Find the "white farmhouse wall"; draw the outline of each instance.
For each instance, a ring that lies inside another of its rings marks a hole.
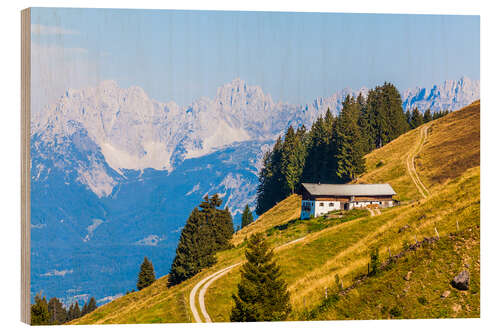
[[[350,203],[350,208],[362,208],[366,207],[370,205],[382,205],[382,202],[380,201],[366,201],[356,202],[357,201]]]
[[[324,201],[302,200],[301,213],[300,219],[307,219],[316,217],[324,215],[332,211],[337,210],[341,210],[345,208],[342,202],[336,201]],[[364,208],[370,205],[378,205],[381,207],[393,207],[393,201],[354,201],[348,203],[347,209]]]
[[[315,201],[315,213],[314,217],[317,217],[325,214],[332,211],[341,209],[341,203],[338,201]]]

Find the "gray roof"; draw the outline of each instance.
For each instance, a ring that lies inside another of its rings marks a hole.
[[[315,195],[319,196],[323,195],[342,196],[367,196],[390,195],[395,195],[396,193],[393,189],[389,184],[321,184],[303,183],[304,188],[312,195]]]

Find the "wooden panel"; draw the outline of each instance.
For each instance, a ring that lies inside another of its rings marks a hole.
[[[316,197],[315,200],[318,201],[331,201],[348,202],[350,199],[350,197]]]
[[[31,75],[31,21],[30,8],[21,11],[21,321],[28,324],[30,323],[30,262],[31,255],[30,246],[30,146],[30,127],[31,122],[30,107],[31,101],[30,97]]]
[[[392,197],[388,196],[357,196],[356,198],[355,196],[355,201],[388,201],[392,200]]]

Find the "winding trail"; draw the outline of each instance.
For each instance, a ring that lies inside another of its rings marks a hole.
[[[369,212],[371,217],[375,216],[375,215],[374,211],[370,208],[367,208],[367,209]]]
[[[408,154],[406,163],[409,175],[417,188],[421,195],[425,198],[430,194],[429,190],[426,187],[422,182],[416,171],[415,162],[415,158],[420,152],[427,138],[428,126],[423,126],[420,130],[420,138],[414,151],[410,151]]]
[[[193,288],[190,293],[190,308],[194,318],[195,322],[199,323],[208,322],[206,323],[212,322],[205,305],[205,300],[204,298],[207,291],[211,284],[221,277],[230,272],[234,268],[244,263],[244,261],[239,262],[224,268],[206,277],[198,282]],[[274,251],[284,247],[298,242],[306,238],[307,237],[302,237],[281,245],[275,248]],[[196,295],[201,287],[198,297],[198,302],[200,309],[205,321],[201,318],[196,305]]]
[[[381,215],[381,210],[380,212],[379,208],[366,208],[369,212],[371,217],[379,215]]]

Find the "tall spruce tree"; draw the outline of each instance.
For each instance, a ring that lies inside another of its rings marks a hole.
[[[176,251],[176,255],[172,264],[169,276],[169,285],[175,285],[195,275],[202,269],[216,263],[215,252],[219,250],[228,248],[230,245],[229,241],[234,231],[234,228],[231,214],[227,208],[222,210],[217,208],[222,204],[222,200],[216,194],[211,197],[206,196],[200,205],[192,211],[182,231],[180,239]]]
[[[48,309],[50,317],[50,324],[53,325],[61,324],[67,321],[67,312],[62,303],[58,298],[54,297],[53,297],[49,300],[48,305]]]
[[[389,119],[390,127],[391,131],[387,138],[387,141],[383,143],[384,145],[395,139],[409,130],[409,126],[408,126],[402,105],[402,101],[400,93],[394,85],[390,83],[386,82],[383,86],[383,90],[386,96],[388,96],[387,101],[388,108],[389,114]]]
[[[238,285],[238,291],[236,295],[233,294],[233,299],[235,303],[230,315],[230,320],[234,322],[267,321],[282,321],[286,319],[291,311],[290,296],[287,290],[287,285],[281,277],[281,272],[279,267],[273,259],[273,251],[271,250],[262,233],[254,234],[250,237],[245,255],[247,260],[241,270],[241,279]]]
[[[140,270],[138,276],[137,283],[136,285],[138,290],[141,290],[151,285],[156,279],[153,265],[151,261],[146,257],[144,257],[144,259],[140,267]]]
[[[70,307],[69,311],[68,312],[68,320],[70,321],[78,318],[81,317],[81,312],[79,304],[76,300]]]
[[[35,295],[34,304],[31,305],[31,325],[46,325],[50,324],[50,315],[46,298],[42,297],[41,293]]]
[[[181,233],[180,239],[176,251],[176,255],[172,264],[168,279],[169,285],[175,285],[197,274],[202,268],[212,266],[216,261],[214,254],[215,252],[213,247],[214,242],[211,231],[200,211],[196,207],[191,213]]]
[[[328,144],[325,141],[326,137],[324,129],[325,129],[323,117],[320,117],[314,121],[309,132],[308,139],[307,155],[305,161],[302,177],[302,182],[306,182],[315,183],[320,181],[321,161],[324,156],[322,156],[323,152],[326,150],[325,147]]]
[[[401,96],[395,86],[386,82],[383,86],[378,86],[374,89],[369,91],[366,103],[366,108],[368,123],[367,139],[370,150],[381,147],[404,133],[409,129],[408,123],[402,107],[402,103]]]
[[[361,133],[361,141],[362,151],[363,155],[364,155],[370,152],[370,142],[369,135],[370,131],[369,126],[369,118],[367,112],[367,108],[366,101],[363,95],[360,92],[357,98],[356,97],[356,102],[359,109],[358,125]]]
[[[336,119],[328,108],[324,117],[320,117],[313,123],[305,141],[307,145],[306,147],[305,160],[301,181],[314,183],[321,182],[326,183],[335,181],[335,179],[331,176],[335,174],[336,162],[333,157],[335,145],[333,141],[333,132],[335,127]]]
[[[344,101],[342,110],[337,122],[337,127],[335,132],[336,152],[335,158],[337,162],[337,166],[336,175],[341,182],[348,182],[356,178],[365,171],[366,167],[363,155],[364,151],[363,142],[361,138],[361,131],[358,124],[360,113],[359,105],[348,95]]]
[[[221,210],[216,208],[222,204],[222,201],[217,194],[215,194],[211,197],[206,196],[200,206],[200,213],[204,222],[207,226],[210,232],[210,236],[207,236],[207,241],[211,241],[213,245],[209,245],[213,252],[223,249],[227,249],[229,246],[229,241],[231,238],[234,231],[234,227],[232,221],[232,217],[228,209]]]
[[[412,111],[410,127],[413,129],[418,127],[424,123],[423,117],[421,113],[418,109],[419,108],[414,108]]]
[[[67,311],[67,321],[70,321],[74,319],[73,317],[74,315],[74,304],[71,304]]]
[[[405,114],[405,117],[408,125],[411,129],[411,114],[410,110],[407,110]]]
[[[432,120],[432,115],[430,109],[428,108],[424,113],[423,118],[423,122],[426,123]]]
[[[85,302],[81,310],[81,316],[83,316],[87,314],[88,312],[88,306],[87,302]]]
[[[213,230],[215,234],[214,238],[216,242],[215,251],[231,248],[230,241],[234,232],[234,226],[231,213],[227,205],[223,210],[216,209],[216,215],[213,224],[214,225]]]
[[[96,301],[94,297],[91,297],[88,302],[87,305],[87,313],[89,313],[97,309],[97,305]]]
[[[296,134],[292,126],[290,126],[287,131],[285,137],[283,144],[282,151],[281,162],[280,160],[281,173],[284,177],[284,196],[294,193],[299,183],[303,170],[305,159],[305,146],[299,137],[299,133]]]
[[[259,172],[259,183],[257,189],[256,210],[257,214],[261,214],[268,210],[272,205],[273,198],[272,197],[272,184],[273,176],[272,155],[272,151],[266,151],[263,156],[262,161],[263,165]]]
[[[278,202],[286,198],[284,182],[284,177],[282,173],[281,163],[282,157],[282,150],[283,144],[280,136],[276,142],[271,151],[264,154],[263,161],[263,167],[259,173],[259,184],[257,190],[257,203],[256,212],[259,216],[272,207]]]
[[[253,215],[248,205],[249,204],[247,204],[244,209],[243,213],[242,214],[241,224],[241,228],[243,228],[247,226],[253,222]]]

